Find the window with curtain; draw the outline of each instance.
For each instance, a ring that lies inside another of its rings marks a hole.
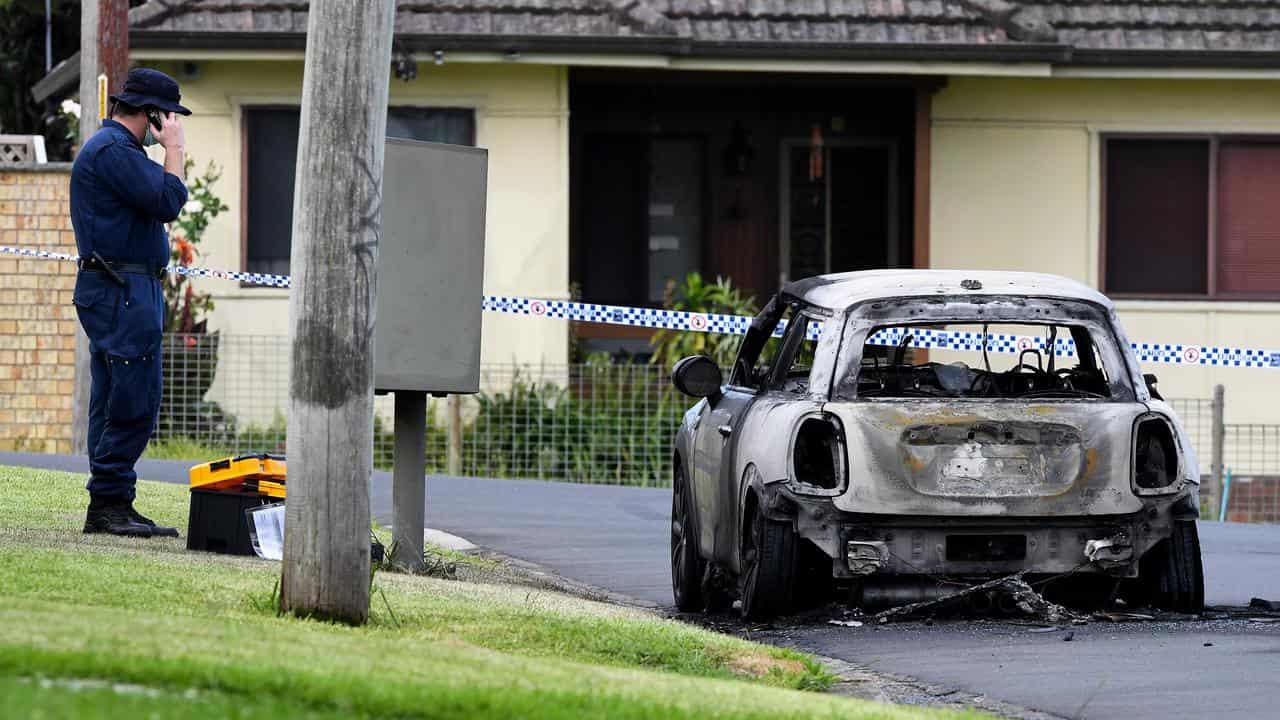
[[[1245,298],[1280,297],[1280,140],[1225,136],[1158,138],[1109,137],[1105,140],[1104,241],[1104,291],[1116,295],[1185,298]]]

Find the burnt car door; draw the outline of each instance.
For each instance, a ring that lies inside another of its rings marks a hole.
[[[760,381],[756,366],[767,343],[777,326],[785,308],[775,297],[752,322],[742,342],[727,384],[719,395],[706,398],[695,428],[695,443],[692,479],[697,510],[700,547],[719,558],[722,548],[717,547],[716,537],[724,537],[725,530],[734,524],[737,500],[724,492],[723,476],[732,469],[738,437],[736,432],[747,410],[757,397]]]
[[[841,437],[834,420],[822,412],[829,391],[831,374],[841,333],[840,323],[827,323],[831,313],[794,300],[790,304],[785,332],[756,373],[757,396],[735,428],[738,443],[734,457],[723,464],[721,482],[725,505],[733,509],[732,522],[722,525],[716,547],[724,555],[718,559],[735,572],[742,572],[740,553],[745,535],[747,488],[757,482],[763,485],[807,483],[801,492],[814,495],[835,495],[845,477],[842,443],[818,442],[819,436]],[[822,323],[821,336],[814,335],[812,325]],[[821,456],[826,453],[826,471],[821,473]]]

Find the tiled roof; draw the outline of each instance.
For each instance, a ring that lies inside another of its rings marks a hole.
[[[397,0],[396,32],[401,39],[427,38],[457,46],[504,46],[514,49],[546,43],[677,46],[685,53],[743,51],[764,55],[807,48],[815,53],[849,51],[876,46],[883,54],[897,48],[983,48],[988,51],[1032,47],[1056,47],[1065,59],[1076,53],[1101,57],[1109,53],[1220,54],[1237,56],[1280,50],[1280,0],[1061,0],[1055,3],[1036,0],[615,0]],[[306,29],[307,2],[276,0],[152,0],[130,11],[132,32],[151,44],[163,44],[165,36],[204,36],[204,42],[216,42],[212,33],[301,37]],[[1269,64],[1280,64],[1280,59],[1263,59]]]
[[[1208,50],[1219,51],[1280,50],[1280,3],[1273,0],[1147,0],[1143,2],[1118,2],[1114,0],[1066,0],[1058,2],[1018,2],[1030,12],[1038,13],[1055,30],[1059,41],[1081,49],[1102,50]]]

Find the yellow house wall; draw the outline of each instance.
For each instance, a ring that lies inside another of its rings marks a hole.
[[[440,66],[420,62],[418,78],[408,82],[391,78],[390,104],[474,109],[478,145],[488,149],[490,161],[484,292],[564,299],[568,289],[567,72],[561,67],[488,64],[448,64]],[[185,122],[188,153],[202,167],[211,160],[224,168],[217,192],[231,208],[211,224],[204,243],[204,265],[241,269],[241,236],[242,110],[253,105],[299,105],[304,65],[295,61],[201,61],[197,79],[181,79],[183,101],[194,113]],[[523,319],[485,314],[481,361],[489,363],[525,362],[558,365],[567,361],[567,322]],[[264,288],[242,288],[224,281],[205,281],[203,286],[213,292],[217,306],[209,325],[233,334],[287,335],[288,331],[287,291]],[[177,73],[175,65],[149,59],[148,64]]]
[[[1100,212],[1100,135],[1115,132],[1280,133],[1280,83],[1263,80],[1170,80],[954,78],[934,98],[930,264],[935,267],[1043,271],[1069,276],[1095,286],[1099,284]],[[1280,303],[1184,301],[1120,301],[1121,321],[1132,340],[1280,349]],[[1151,365],[1149,371],[1159,374],[1161,391],[1168,397],[1210,397],[1215,383],[1225,385],[1227,422],[1280,422],[1280,371]]]

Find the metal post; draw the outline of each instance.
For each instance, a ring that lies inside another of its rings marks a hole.
[[[1210,497],[1215,501],[1220,499],[1223,485],[1225,432],[1224,413],[1225,387],[1221,384],[1214,386],[1213,404],[1212,408],[1211,483]],[[1211,509],[1217,506],[1210,504]]]
[[[78,146],[83,147],[85,143],[99,127],[97,92],[97,77],[100,71],[98,42],[99,6],[98,0],[83,0],[81,4],[81,37],[79,95],[81,106]],[[75,372],[72,397],[71,453],[84,455],[87,451],[88,420],[91,382],[91,359],[88,338],[77,322],[75,334],[74,356]]]
[[[458,476],[462,475],[462,431],[461,408],[461,395],[450,395],[447,401],[448,409],[447,432],[447,471],[449,475]]]
[[[425,569],[423,547],[425,520],[425,453],[427,393],[419,391],[395,391],[394,396],[393,532],[392,562],[414,572]]]
[[[108,92],[113,92],[122,87],[128,68],[128,4],[126,0],[81,0],[81,26],[79,95],[81,106],[79,147],[83,147],[85,143],[99,128],[100,120],[98,111],[100,106],[98,75],[106,75]],[[90,395],[90,356],[88,339],[77,323],[74,363],[75,369],[72,404],[71,451],[78,455],[87,452],[88,410]]]
[[[52,17],[51,0],[45,0],[45,73],[48,74],[52,68]]]

